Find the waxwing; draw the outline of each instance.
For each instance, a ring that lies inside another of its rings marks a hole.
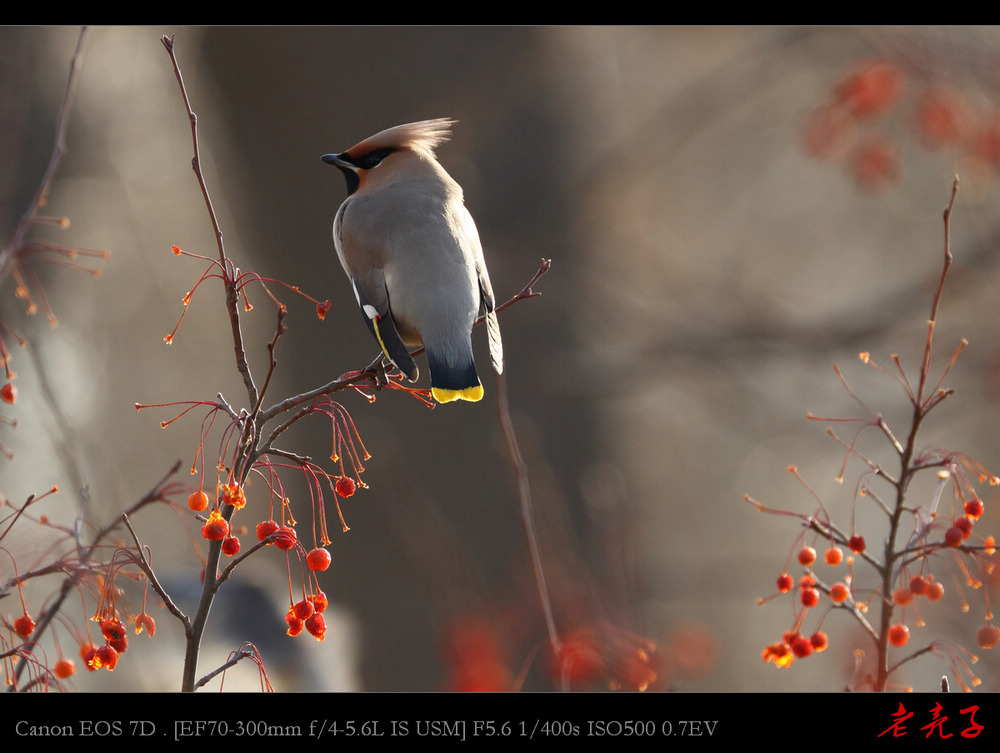
[[[435,119],[400,125],[375,134],[339,154],[323,155],[322,160],[339,168],[346,178],[348,195],[335,216],[332,233],[336,250],[369,328],[387,358],[411,381],[416,381],[419,372],[407,346],[424,346],[430,371],[433,398],[441,403],[457,400],[480,401],[484,392],[473,360],[472,329],[481,308],[485,309],[491,362],[498,374],[502,372],[503,353],[494,297],[476,225],[464,204],[462,189],[436,160],[434,149],[449,138],[451,119]]]

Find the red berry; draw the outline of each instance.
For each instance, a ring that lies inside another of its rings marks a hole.
[[[872,192],[878,192],[888,188],[898,180],[901,168],[897,148],[892,142],[885,138],[872,138],[866,143],[857,148],[852,155],[850,165],[855,181],[860,187]]]
[[[798,553],[798,562],[805,567],[811,566],[816,561],[816,552],[814,548],[805,545]]]
[[[203,491],[200,490],[191,494],[188,499],[188,504],[190,509],[196,511],[202,511],[206,509],[209,503],[208,495]]]
[[[967,538],[971,535],[974,525],[973,519],[963,515],[956,519],[953,524],[955,528],[957,528],[961,531],[963,539]]]
[[[244,508],[246,502],[245,495],[243,490],[238,483],[231,483],[223,485],[222,493],[223,503],[230,505],[238,509]]]
[[[118,663],[119,653],[113,647],[108,644],[104,644],[98,648],[92,661],[92,663],[95,669],[105,668],[109,671],[113,671]]]
[[[316,612],[305,621],[305,626],[308,632],[314,636],[319,641],[323,641],[325,637],[326,626],[325,619],[321,613]]]
[[[777,584],[778,590],[782,593],[786,593],[791,589],[794,584],[792,576],[787,573],[782,573],[777,580]]]
[[[813,647],[817,652],[821,652],[828,647],[828,636],[822,631],[818,631],[811,636],[810,641]]]
[[[257,523],[256,530],[257,536],[259,541],[262,541],[271,535],[277,532],[279,528],[279,524],[273,520],[268,520]]]
[[[120,654],[124,653],[127,649],[128,645],[128,640],[127,635],[124,635],[120,638],[108,641],[108,645]]]
[[[977,638],[978,645],[984,649],[993,649],[1000,641],[1000,628],[988,623],[978,631]]]
[[[315,594],[308,597],[311,603],[313,604],[315,612],[324,612],[328,605],[328,601],[324,592],[320,591]]]
[[[301,620],[306,620],[314,613],[315,609],[311,601],[307,598],[305,598],[293,605],[291,609],[297,618]]]
[[[11,404],[15,403],[17,395],[17,388],[12,383],[8,382],[0,389],[0,400],[6,403]]]
[[[14,621],[14,630],[16,634],[23,638],[26,638],[30,636],[34,630],[35,624],[32,618],[26,613]]]
[[[945,543],[950,546],[955,547],[959,547],[964,539],[963,534],[961,529],[955,526],[951,526],[945,533]]]
[[[852,551],[857,554],[861,554],[865,549],[865,541],[862,535],[853,535],[849,541],[849,546]]]
[[[909,638],[909,630],[907,626],[901,623],[899,624],[895,624],[890,627],[888,637],[893,646],[901,647],[907,643]]]
[[[278,548],[286,551],[295,547],[297,540],[295,529],[289,526],[281,526],[278,530],[276,535],[275,544]]]
[[[964,503],[964,511],[966,515],[973,520],[978,520],[984,512],[984,506],[981,500],[974,498]]]
[[[125,636],[127,632],[125,625],[121,620],[116,618],[102,621],[100,624],[102,634],[106,640],[111,641],[117,640]]]
[[[97,647],[89,643],[87,644],[83,644],[80,649],[80,655],[88,671],[95,671],[100,667],[96,665],[96,659]]]
[[[223,540],[222,549],[223,553],[231,557],[236,555],[240,550],[240,540],[235,536],[229,536]]]
[[[917,596],[924,595],[927,591],[929,582],[925,576],[914,576],[910,581],[909,588],[912,593]]]
[[[807,607],[813,607],[817,605],[819,601],[819,590],[810,587],[802,590],[801,597],[802,604]]]
[[[289,611],[286,615],[285,619],[288,626],[287,634],[293,637],[298,635],[302,630],[304,626],[304,621],[295,615],[294,611],[291,607]]]
[[[853,73],[845,79],[836,87],[835,94],[838,101],[847,108],[850,113],[858,118],[867,118],[879,116],[891,110],[899,100],[903,89],[904,77],[902,71],[894,64],[884,61],[876,61]]]
[[[809,640],[801,636],[797,636],[791,643],[791,648],[796,657],[800,658],[804,658],[813,653],[814,647]]]
[[[227,521],[223,519],[218,509],[214,509],[205,525],[202,528],[202,534],[204,538],[215,541],[221,540],[229,535],[229,525]]]
[[[843,561],[843,552],[841,548],[834,546],[827,549],[825,555],[825,560],[829,566],[837,566]]]
[[[331,554],[324,548],[315,548],[307,554],[306,562],[310,570],[315,571],[324,571],[328,569],[331,563]]]
[[[135,631],[138,635],[144,628],[150,637],[154,636],[156,628],[155,621],[151,616],[145,613],[141,613],[136,617],[135,624]]]
[[[850,590],[846,584],[842,583],[835,583],[830,590],[830,596],[834,603],[842,603],[850,597]]]
[[[345,498],[352,496],[356,489],[356,484],[352,478],[344,476],[338,479],[335,486],[337,494]]]

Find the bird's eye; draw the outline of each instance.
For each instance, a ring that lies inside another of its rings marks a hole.
[[[391,148],[386,148],[373,151],[367,154],[360,160],[359,165],[360,169],[372,169],[379,166],[384,159],[395,150]]]

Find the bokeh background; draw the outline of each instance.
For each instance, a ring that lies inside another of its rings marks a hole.
[[[198,445],[200,413],[160,429],[171,409],[136,411],[133,404],[242,397],[219,283],[201,286],[171,347],[162,343],[205,264],[171,254],[171,245],[213,257],[216,245],[191,165],[191,132],[161,35],[172,35],[199,126],[203,162],[229,254],[242,268],[296,285],[333,306],[321,323],[308,302],[283,291],[290,312],[271,398],[300,393],[367,364],[376,353],[333,252],[329,226],[345,192],[342,177],[318,159],[397,123],[447,115],[460,121],[438,157],[462,186],[480,230],[497,297],[504,300],[520,290],[546,257],[554,266],[535,288],[543,295],[513,307],[501,317],[512,411],[528,468],[556,620],[562,633],[595,637],[612,677],[627,686],[634,649],[651,641],[656,690],[785,691],[858,689],[854,650],[871,648],[847,615],[816,610],[806,624],[830,634],[831,648],[782,670],[762,661],[760,652],[793,625],[790,597],[761,603],[802,542],[797,518],[756,513],[746,494],[773,508],[809,513],[817,499],[785,469],[792,464],[846,528],[863,466],[855,459],[837,485],[845,453],[808,414],[857,417],[863,411],[835,376],[837,363],[857,394],[903,434],[909,406],[897,381],[859,363],[859,350],[916,374],[943,249],[942,215],[957,171],[963,180],[953,219],[953,267],[935,337],[937,374],[963,337],[971,342],[946,381],[957,390],[927,425],[923,444],[966,452],[996,472],[999,346],[997,228],[998,31],[984,28],[616,27],[94,27],[89,36],[63,161],[46,211],[72,219],[69,229],[39,228],[36,238],[112,252],[108,261],[79,260],[102,276],[43,264],[34,266],[60,326],[26,315],[8,278],[0,302],[4,323],[30,343],[20,348],[7,330],[20,396],[0,437],[15,457],[0,461],[0,492],[14,504],[58,484],[44,511],[53,519],[110,521],[181,460],[183,484]],[[351,531],[333,536],[333,565],[321,580],[332,605],[326,642],[283,635],[288,584],[283,556],[268,550],[244,567],[213,615],[201,667],[215,667],[246,638],[256,642],[278,689],[430,690],[551,686],[542,624],[490,377],[484,402],[428,408],[399,392],[341,396],[370,452],[364,488],[342,505]],[[79,29],[70,27],[0,28],[0,203],[5,243],[43,174]],[[156,639],[138,636],[116,672],[75,676],[83,690],[170,690],[179,686],[179,628],[160,611]],[[136,529],[180,599],[197,590],[200,542],[193,518],[164,507],[137,516]],[[933,565],[949,594],[911,617],[911,646],[933,634],[972,648],[988,608],[984,590],[965,587],[952,559]],[[275,317],[266,295],[251,289],[254,310],[242,318],[252,364],[261,376]],[[897,679],[917,689],[935,689],[948,664],[932,654],[910,664]],[[329,455],[329,426],[317,422],[288,437],[289,448],[321,459]],[[847,91],[845,81],[878,60],[893,66],[889,90]],[[5,545],[26,561],[46,550],[41,527]],[[873,546],[883,528],[862,499],[857,524]],[[981,688],[1000,689],[1000,666],[981,651]],[[266,494],[249,488],[248,525],[266,513]],[[976,528],[997,531],[992,490],[983,488],[988,513]],[[257,672],[241,666],[226,687],[253,687]],[[855,96],[851,118],[829,105]],[[306,489],[289,474],[292,503]],[[874,434],[864,450],[885,459]],[[73,645],[72,628],[60,627],[63,648]]]

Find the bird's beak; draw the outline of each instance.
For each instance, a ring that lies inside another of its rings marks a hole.
[[[322,160],[327,163],[342,169],[347,169],[352,171],[356,171],[356,166],[346,161],[336,154],[327,154],[322,156]]]

